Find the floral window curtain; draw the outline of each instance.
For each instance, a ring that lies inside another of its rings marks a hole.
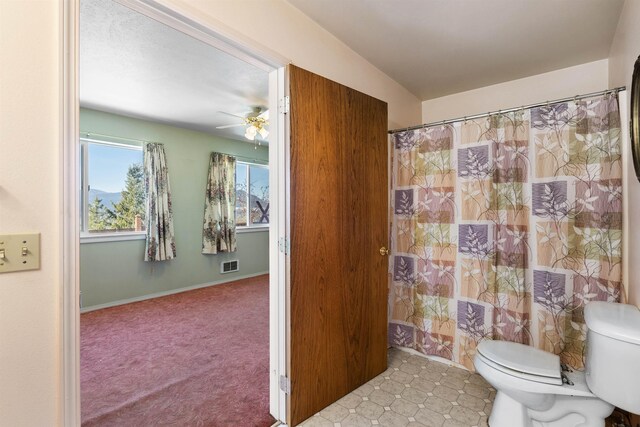
[[[592,300],[619,301],[621,296],[621,235],[622,213],[621,185],[620,120],[616,94],[586,100],[561,103],[442,126],[393,134],[392,248],[389,341],[392,345],[410,347],[426,354],[444,357],[472,369],[476,345],[483,339],[507,340],[531,345],[559,355],[564,362],[576,368],[583,367],[585,331],[583,307]]]
[[[216,254],[220,252],[236,252],[236,244],[235,207],[236,202],[235,181],[236,159],[229,155],[218,153],[211,154],[205,201],[202,254]]]
[[[163,144],[155,143],[147,143],[144,147],[144,163],[145,185],[147,195],[146,206],[146,232],[145,261],[162,261],[176,258],[176,250],[171,199],[171,193],[165,153]]]

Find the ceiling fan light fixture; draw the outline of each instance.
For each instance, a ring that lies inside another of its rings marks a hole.
[[[256,136],[257,132],[257,129],[253,126],[249,126],[246,128],[245,137],[249,140],[254,140]]]
[[[260,127],[258,130],[258,132],[264,140],[265,139],[266,139],[269,134],[269,133],[264,127]]]

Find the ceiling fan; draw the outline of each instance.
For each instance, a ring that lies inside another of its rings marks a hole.
[[[269,133],[267,129],[269,122],[269,110],[265,110],[261,107],[255,107],[252,112],[248,113],[245,117],[234,114],[220,111],[220,113],[235,117],[241,120],[241,123],[218,126],[215,129],[223,129],[240,126],[246,126],[245,134],[244,136],[249,140],[255,140],[257,135],[259,135],[264,139],[266,139]]]

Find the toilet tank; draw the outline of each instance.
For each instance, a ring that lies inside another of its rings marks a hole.
[[[601,399],[618,407],[633,413],[640,413],[640,310],[632,305],[593,301],[585,306],[585,321],[588,328],[587,339],[586,370],[586,381],[591,391]]]

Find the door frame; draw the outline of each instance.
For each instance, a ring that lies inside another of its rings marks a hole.
[[[285,91],[287,90],[286,65],[291,62],[274,51],[235,31],[208,15],[194,12],[164,0],[114,0],[125,6],[253,65],[269,73],[269,109],[277,114],[272,116],[270,129],[269,164],[271,218],[269,237],[269,296],[270,412],[278,420],[286,422],[287,396],[280,386],[280,377],[287,375],[287,314],[286,281],[288,276],[286,247],[289,219],[286,201],[288,197],[288,124],[284,108]],[[60,137],[59,164],[62,175],[60,190],[60,216],[59,227],[62,257],[60,272],[62,287],[61,308],[62,354],[60,358],[62,378],[60,389],[63,425],[67,427],[80,427],[80,369],[79,240],[80,173],[79,164],[79,95],[78,91],[79,25],[79,0],[64,0],[61,4],[61,83],[60,87],[62,112]],[[278,245],[282,242],[283,250]]]

